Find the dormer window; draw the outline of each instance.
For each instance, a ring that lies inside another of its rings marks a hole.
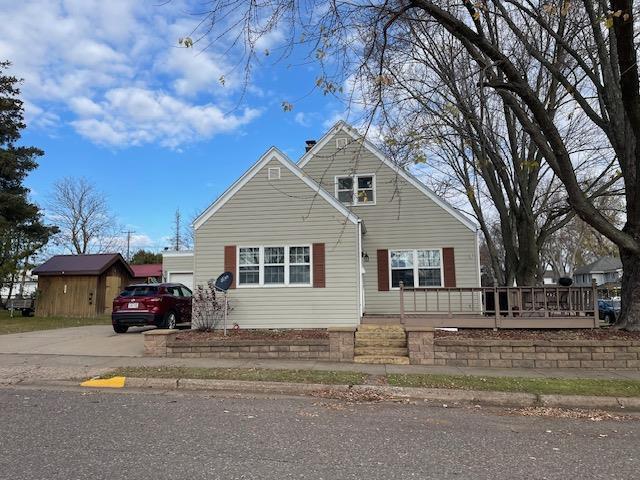
[[[371,205],[375,204],[375,175],[371,174],[364,175],[355,175],[336,177],[335,184],[336,196],[340,202],[350,205]]]

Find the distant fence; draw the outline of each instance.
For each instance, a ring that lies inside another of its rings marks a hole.
[[[435,326],[515,328],[592,328],[598,326],[597,290],[595,284],[588,287],[538,286],[530,287],[493,287],[425,288],[405,287],[401,282],[399,291],[400,299],[400,316],[403,323],[408,319],[419,318],[419,322],[411,322]]]

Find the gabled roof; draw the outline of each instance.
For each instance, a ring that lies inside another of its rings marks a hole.
[[[341,120],[336,123],[314,146],[301,157],[298,163],[299,168],[303,168],[324,145],[332,138],[334,134],[341,130],[350,136],[353,140],[361,142],[364,146],[384,164],[405,180],[416,188],[431,200],[450,214],[471,230],[476,232],[479,226],[471,219],[462,213],[445,200],[440,197],[409,172],[394,163],[390,160],[370,141],[361,135],[351,126]]]
[[[100,275],[114,264],[120,262],[133,278],[134,273],[122,256],[118,253],[111,253],[109,254],[64,255],[58,255],[54,256],[44,263],[33,270],[33,274],[40,275]]]
[[[143,277],[162,277],[162,264],[143,264],[141,265],[131,265],[132,271],[133,269],[134,277],[138,278]]]
[[[276,160],[302,181],[350,221],[357,224],[360,221],[357,215],[350,211],[332,195],[327,192],[317,183],[307,175],[282,152],[275,147],[271,147],[263,156],[217,199],[202,213],[193,221],[193,226],[196,230],[201,226],[232,197],[270,161]]]
[[[602,257],[591,263],[587,265],[576,268],[574,272],[575,275],[591,273],[601,273],[610,272],[622,269],[622,264],[620,258],[608,256],[609,257]]]

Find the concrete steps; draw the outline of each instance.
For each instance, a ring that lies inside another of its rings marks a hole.
[[[406,339],[398,339],[394,340],[380,339],[374,339],[370,340],[355,340],[355,348],[362,347],[383,347],[388,348],[390,347],[395,348],[399,348],[406,347],[407,344]]]
[[[355,341],[354,362],[358,363],[381,364],[409,364],[406,334],[402,326],[396,325],[380,325],[367,324],[360,325],[355,334]]]
[[[354,355],[369,356],[373,355],[376,356],[408,356],[408,349],[405,347],[398,347],[376,346],[368,346],[366,347],[355,347]]]
[[[354,357],[354,363],[379,364],[387,364],[402,365],[409,364],[409,358],[406,356],[395,356],[387,355],[383,356],[371,355],[359,355]]]

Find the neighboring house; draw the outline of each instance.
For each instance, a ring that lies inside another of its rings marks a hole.
[[[38,291],[36,303],[36,315],[43,316],[91,317],[111,313],[113,299],[121,292],[124,287],[132,282],[134,273],[121,255],[117,254],[70,255],[56,255],[32,271],[38,275]]]
[[[558,279],[552,270],[546,270],[543,275],[543,284],[546,285],[552,285],[557,283]]]
[[[202,284],[226,271],[235,273],[229,300],[233,308],[230,320],[245,328],[323,328],[331,326],[357,326],[364,314],[399,314],[399,283],[419,287],[480,287],[477,226],[404,170],[394,165],[372,144],[343,122],[339,122],[317,144],[312,142],[298,164],[294,164],[279,149],[271,148],[238,180],[194,221],[195,247],[191,260],[183,254],[184,267],[170,266],[180,252],[165,252],[163,268],[167,275],[192,265],[194,284]],[[471,309],[470,298],[463,307]]]
[[[576,286],[582,286],[591,285],[593,279],[598,286],[612,285],[619,284],[622,277],[622,264],[619,257],[602,257],[592,263],[575,269],[573,278]]]
[[[130,265],[131,268],[134,274],[133,283],[158,283],[162,282],[163,271],[162,264],[143,264],[141,265]]]
[[[37,276],[33,275],[32,270],[27,270],[23,280],[23,273],[19,272],[11,290],[8,286],[0,288],[0,299],[4,302],[10,294],[11,298],[20,297],[28,298],[35,295],[37,287]]]
[[[180,283],[193,290],[194,262],[194,252],[190,250],[186,251],[167,251],[163,252],[162,277],[165,282]]]

